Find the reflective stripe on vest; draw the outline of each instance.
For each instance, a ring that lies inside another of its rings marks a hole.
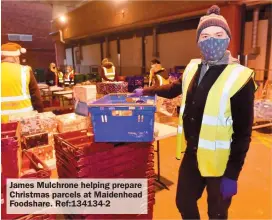
[[[198,166],[202,176],[221,176],[224,174],[229,156],[233,131],[232,124],[233,124],[231,112],[230,99],[247,83],[249,79],[253,77],[253,71],[245,67],[238,64],[231,64],[226,67],[209,91],[205,106],[199,138],[197,154]],[[182,151],[185,151],[186,147],[186,142],[183,130],[183,123],[182,116],[184,112],[188,87],[197,69],[198,65],[196,62],[192,62],[187,67],[183,76],[183,97],[180,112],[177,140],[177,150],[176,155],[177,159],[180,159],[180,155]]]
[[[2,110],[1,113],[3,115],[8,115],[20,113],[24,113],[28,112],[33,111],[33,107],[31,106],[32,107],[28,107],[20,109],[14,110],[15,109],[9,110]]]
[[[164,79],[163,77],[157,74],[156,76],[159,82],[159,86],[160,86],[164,85],[169,84],[169,80]]]
[[[58,77],[59,83],[63,83],[63,73],[60,72],[58,75]]]
[[[108,69],[104,67],[103,68],[106,78],[108,78],[110,80],[114,80],[115,76],[115,68],[116,67],[112,66],[112,72],[108,72]]]

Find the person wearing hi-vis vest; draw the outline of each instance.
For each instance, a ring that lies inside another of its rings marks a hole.
[[[237,194],[237,182],[250,144],[253,120],[253,113],[254,93],[257,88],[254,79],[254,72],[250,69],[239,64],[238,60],[232,57],[230,51],[227,50],[231,37],[230,29],[224,17],[220,15],[220,10],[218,6],[211,6],[206,15],[201,18],[197,30],[197,43],[202,55],[202,59],[193,59],[187,66],[181,78],[173,83],[155,88],[135,89],[133,96],[150,95],[156,95],[168,98],[173,98],[181,94],[183,95],[178,127],[176,159],[180,159],[183,152],[183,159],[180,167],[176,198],[176,205],[183,219],[200,219],[197,203],[206,186],[208,197],[208,214],[210,219],[227,219],[228,211],[233,196]]]
[[[112,62],[108,62],[110,61],[106,58],[102,60],[101,71],[100,76],[101,74],[102,81],[113,81],[111,82],[115,81],[118,81],[118,77],[115,66],[114,65]]]
[[[71,86],[69,85],[73,86],[74,84],[74,71],[72,67],[71,66],[67,66],[66,71],[66,73],[64,77],[64,85],[67,86]]]
[[[58,80],[58,86],[63,87],[64,81],[64,75],[61,71],[60,68],[57,68]]]
[[[169,77],[167,72],[165,68],[163,68],[159,60],[155,59],[154,59],[152,60],[151,61],[151,66],[149,78],[149,85],[150,87],[152,83],[153,86],[160,86],[164,85],[169,84]]]
[[[20,57],[21,53],[25,53],[26,49],[22,48],[19,44],[13,43],[7,43],[2,45],[1,46],[1,110],[1,122],[5,123],[9,121],[9,116],[18,114],[22,114],[30,112],[34,110],[41,112],[43,111],[43,106],[39,88],[32,70],[29,66],[20,65]]]

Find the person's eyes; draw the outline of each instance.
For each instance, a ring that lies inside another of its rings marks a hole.
[[[220,33],[215,36],[219,37],[222,37],[223,35],[224,34]]]
[[[207,35],[202,35],[202,39],[206,39],[210,36]]]

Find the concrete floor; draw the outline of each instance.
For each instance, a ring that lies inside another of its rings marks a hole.
[[[249,152],[248,152],[245,164],[241,173],[238,183],[238,194],[233,199],[233,201],[229,211],[229,219],[272,219],[272,132],[269,134],[262,133],[254,131],[252,136],[252,140]],[[181,219],[180,215],[175,204],[175,197],[177,184],[178,170],[181,162],[175,159],[175,149],[176,137],[166,139],[160,142],[161,160],[161,175],[163,178],[163,182],[167,184],[170,190],[162,189],[157,186],[156,199],[156,203],[154,209],[154,219]],[[199,201],[199,208],[201,215],[201,219],[208,219],[207,212],[207,204],[206,202],[207,196],[205,191],[203,196]]]

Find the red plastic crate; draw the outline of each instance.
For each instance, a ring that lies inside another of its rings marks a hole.
[[[153,146],[149,143],[130,143],[117,146],[116,144],[102,143],[92,143],[93,141],[93,134],[88,133],[87,130],[82,130],[84,131],[70,132],[66,133],[58,134],[54,136],[56,148],[58,148],[70,153],[76,157],[78,156],[79,157],[88,154],[92,152],[96,152],[107,151],[112,148],[115,149],[116,154],[123,152],[130,151],[133,149],[131,148],[136,148],[136,149],[141,147],[145,148],[149,148],[152,153],[154,150]]]
[[[57,215],[49,214],[39,214],[35,215],[29,215],[23,216],[17,219],[18,220],[52,220],[57,219],[56,216]]]
[[[19,177],[20,173],[20,152],[19,143],[16,137],[11,137],[7,138],[2,138],[1,141],[1,156],[2,170],[2,174],[7,177],[11,178],[15,178]]]
[[[114,145],[113,144],[105,143],[84,143],[83,145],[79,146],[73,145],[71,144],[67,141],[61,138],[60,138],[56,135],[54,136],[55,140],[55,146],[56,150],[57,148],[62,150],[66,152],[68,152],[76,157],[86,156],[95,152],[104,151],[106,151],[114,147]]]
[[[70,140],[74,138],[84,137],[88,135],[88,132],[91,136],[92,134],[92,132],[85,129],[85,130],[74,131],[62,133],[59,133],[58,136],[59,137],[65,140]]]
[[[13,137],[18,136],[19,138],[19,123],[17,122],[11,122],[9,123],[2,123],[1,126],[1,138]]]
[[[23,162],[22,171],[32,169],[33,169],[37,172],[31,174],[27,174],[20,176],[20,179],[29,178],[50,178],[51,173],[47,166],[33,153],[25,150],[23,152]],[[6,214],[6,201],[5,203],[6,197],[6,178],[3,182],[2,180],[1,194],[2,198],[1,211],[1,215],[2,219],[14,219],[22,216],[22,220],[31,219],[45,219],[43,220],[56,219],[52,217],[55,215],[34,215],[14,214],[15,215]],[[43,168],[38,167],[39,162],[41,164]],[[2,174],[2,179],[4,179],[5,178]]]
[[[154,157],[154,153],[147,153],[150,152],[143,148],[137,148],[139,149],[133,151],[128,154],[118,155],[115,154],[115,149],[108,151],[107,154],[97,153],[90,156],[77,158],[78,157],[73,157],[65,152],[58,149],[56,149],[56,157],[59,158],[65,162],[66,162],[71,166],[78,168],[85,166],[92,166],[92,167],[96,165],[100,167],[104,165],[105,166],[106,164],[106,167],[110,166],[114,166],[118,164],[129,162],[132,160],[140,160],[144,163],[148,161],[153,161]]]
[[[19,178],[50,178],[51,174],[51,172],[47,165],[34,153],[33,152],[24,150],[23,152],[22,169],[22,173],[25,173],[26,170],[34,169],[36,172],[34,173],[28,174],[24,174]],[[43,167],[41,168],[40,166],[39,168],[39,164]]]
[[[48,133],[49,132],[41,132],[43,133],[39,133],[28,135],[24,135],[22,139],[22,148],[25,149],[29,149],[31,148],[49,144]]]
[[[141,165],[141,163],[136,163],[130,168],[126,166],[126,164],[117,165],[116,167],[110,167],[107,169],[98,170],[96,169],[91,170],[90,168],[86,167],[83,168],[78,170],[74,168],[68,167],[67,163],[65,163],[58,158],[57,159],[57,167],[58,173],[60,178],[107,178],[115,177],[120,178],[150,178],[154,177],[155,173],[153,168],[154,164],[153,162],[150,162],[145,165]]]

